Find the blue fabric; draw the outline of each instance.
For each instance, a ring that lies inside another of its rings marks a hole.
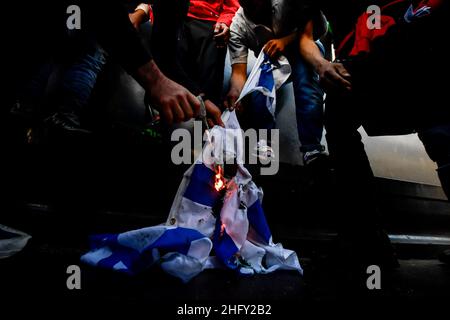
[[[177,252],[185,255],[187,254],[191,244],[191,242],[205,237],[198,231],[192,229],[180,228],[167,230],[163,235],[148,248],[145,250],[156,248],[169,252]]]
[[[119,234],[107,234],[92,236],[90,240],[91,251],[103,247],[109,247],[113,254],[99,261],[96,266],[108,269],[113,269],[116,264],[120,262],[126,266],[126,269],[121,269],[117,271],[132,275],[136,274],[146,269],[154,263],[152,254],[152,250],[156,248],[160,251],[160,256],[167,252],[177,252],[185,255],[188,253],[191,243],[196,240],[204,238],[202,234],[196,230],[184,228],[176,228],[172,229],[167,229],[161,236],[148,246],[141,252],[127,246],[118,242]]]
[[[270,93],[273,90],[274,86],[274,79],[272,71],[273,67],[271,62],[268,56],[265,53],[263,62],[261,65],[261,71],[260,76],[258,80],[258,86],[266,88]]]
[[[250,226],[254,229],[259,236],[267,243],[269,243],[271,237],[271,233],[260,202],[258,199],[256,202],[247,209],[247,214]]]
[[[302,145],[301,150],[304,152],[316,150],[321,151],[322,149],[321,143],[323,131],[323,110],[324,102],[323,98],[324,94],[319,82],[319,76],[303,59],[297,51],[291,55],[288,55],[288,59],[291,65],[292,71],[291,77],[293,84],[296,109],[296,114],[298,133],[299,139]],[[324,49],[320,41],[315,42],[324,55]]]
[[[286,55],[292,68],[292,73],[290,79],[293,82],[298,136],[302,146],[301,149],[304,152],[316,150],[321,151],[323,150],[321,143],[323,131],[323,110],[324,102],[323,97],[324,93],[320,85],[318,75],[301,57],[296,49]],[[265,129],[270,130],[275,128],[276,122],[273,116],[267,108],[266,103],[267,97],[259,92],[254,92],[251,96],[251,107],[250,105],[251,120],[250,125],[256,129]],[[265,56],[264,62],[261,66],[261,73],[258,85],[265,87],[271,91],[274,85],[273,79],[272,66],[267,56]],[[324,49],[320,41],[315,42],[324,55]]]
[[[196,164],[192,173],[189,184],[185,192],[184,197],[192,201],[206,206],[213,207],[221,195],[215,190],[214,185],[214,177],[215,173],[203,164]]]
[[[251,126],[256,129],[264,129],[268,130],[275,129],[275,120],[273,116],[267,107],[267,99],[269,98],[260,92],[255,92],[251,94],[251,102],[250,111],[252,116],[251,121]],[[263,62],[261,65],[261,71],[257,86],[264,87],[270,92],[273,90],[275,84],[273,75],[272,71],[273,67],[268,56],[265,53]]]
[[[87,106],[97,80],[98,75],[106,63],[106,59],[103,51],[95,42],[87,44],[83,54],[72,64],[66,69],[62,82],[64,105],[69,111],[79,112],[83,108]]]
[[[224,265],[233,270],[238,268],[238,264],[234,263],[236,258],[235,256],[239,250],[230,236],[226,232],[226,230],[221,234],[222,223],[220,219],[217,219],[216,225],[213,237],[213,243],[215,252],[217,257]]]

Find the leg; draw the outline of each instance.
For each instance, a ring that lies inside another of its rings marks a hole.
[[[213,39],[213,30],[214,22],[187,18],[184,22],[177,43],[177,57],[176,62],[177,66],[176,79],[194,93],[205,93],[211,101],[218,105],[220,105],[223,82],[226,49],[221,49],[217,48]]]
[[[321,144],[323,129],[323,91],[319,83],[319,77],[304,61],[297,52],[289,59],[292,69],[292,79],[294,87],[294,91],[296,108],[296,113],[299,139],[302,145],[301,150],[303,153],[316,151],[323,152],[323,147]],[[323,46],[317,41],[319,47],[323,51]]]
[[[223,83],[226,48],[217,48],[216,43],[213,38],[213,30],[215,23],[210,21],[192,20],[189,25],[191,31],[195,61],[195,65],[197,69],[194,74],[197,74],[196,80],[197,80],[200,87],[211,99],[217,105],[221,103],[221,98]]]
[[[425,129],[419,131],[419,137],[423,143],[430,158],[437,163],[438,167],[437,171],[444,191],[450,200],[450,124],[446,125],[435,126]]]
[[[92,92],[97,80],[98,75],[102,70],[106,62],[106,59],[103,50],[96,44],[91,44],[84,55],[66,69],[62,82],[62,90],[63,102],[59,111],[65,113],[74,113],[79,115],[83,108],[87,106]]]
[[[335,195],[337,204],[336,211],[340,216],[338,224],[339,234],[344,256],[348,254],[349,263],[355,262],[362,267],[363,272],[369,264],[377,264],[381,266],[393,267],[397,265],[388,236],[380,229],[375,199],[374,176],[359,133],[356,129],[360,128],[361,121],[358,110],[362,107],[352,96],[340,97],[329,95],[326,102],[325,125],[330,156],[336,175],[337,182]]]
[[[341,229],[348,230],[372,225],[372,221],[366,214],[373,211],[374,203],[372,198],[374,191],[373,184],[374,176],[362,142],[360,133],[357,131],[361,124],[361,122],[356,111],[356,102],[351,96],[343,97],[338,97],[331,94],[327,98],[326,104],[325,121],[326,135],[331,161],[336,173],[338,201],[342,204],[342,210],[346,213],[345,217],[342,221]]]
[[[153,6],[153,9],[155,20],[153,27],[151,46],[153,56],[160,69],[169,76],[173,77],[174,72],[174,62],[176,61],[177,49],[177,41],[180,35],[182,24],[185,19],[189,5],[189,0],[183,0],[179,1],[175,0],[156,0]]]
[[[47,125],[52,129],[56,129],[56,131],[66,131],[78,133],[87,133],[81,128],[80,119],[81,113],[88,104],[98,76],[106,62],[106,59],[103,50],[94,41],[83,38],[80,44],[81,50],[77,57],[74,57],[74,61],[69,61],[68,65],[65,69],[61,82],[61,88],[59,94],[60,100],[56,112],[46,120]]]

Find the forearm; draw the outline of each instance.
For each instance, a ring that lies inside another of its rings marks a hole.
[[[317,72],[326,64],[329,63],[322,55],[319,49],[314,40],[314,25],[311,19],[306,25],[303,31],[300,35],[299,48],[300,54],[307,63]]]
[[[230,81],[230,89],[234,89],[240,92],[241,92],[247,80],[247,71],[246,73],[247,68],[247,64],[241,63],[239,64],[234,64],[232,67],[232,73]]]
[[[135,79],[142,87],[147,88],[151,88],[159,81],[163,78],[165,78],[164,74],[160,70],[156,64],[153,59],[136,69],[136,72],[133,72],[132,75]]]
[[[290,46],[295,43],[298,38],[298,32],[296,31],[282,38],[279,39],[282,40],[286,43],[286,46]]]
[[[313,39],[307,36],[302,35],[300,38],[300,54],[306,62],[308,64],[317,72],[324,64],[329,63],[322,55],[320,50]]]
[[[137,80],[139,84],[145,88],[149,88],[154,86],[159,81],[166,78],[166,77],[158,67],[154,61],[155,60],[150,60],[145,64],[138,68],[136,72],[132,76]],[[202,93],[200,88],[196,84],[195,82],[191,80],[186,76],[184,72],[180,72],[175,75],[169,75],[173,80],[181,84],[189,90],[196,95]]]

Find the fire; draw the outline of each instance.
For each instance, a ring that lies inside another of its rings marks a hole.
[[[222,223],[220,233],[220,237],[223,237],[224,233],[225,233],[226,225]]]
[[[215,183],[214,186],[216,190],[216,191],[220,192],[221,191],[225,188],[225,180],[223,176],[223,170],[222,166],[218,165],[216,167]]]

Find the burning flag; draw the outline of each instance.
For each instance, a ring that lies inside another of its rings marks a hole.
[[[215,182],[214,186],[216,190],[217,191],[219,192],[225,189],[225,183],[226,185],[225,179],[223,175],[223,170],[221,165],[216,165],[216,169]]]
[[[91,237],[91,251],[82,257],[82,262],[131,274],[137,273],[157,263],[168,273],[177,277],[186,282],[205,269],[223,267],[235,270],[242,274],[267,273],[280,269],[296,270],[302,272],[296,253],[283,248],[281,244],[274,244],[261,204],[262,192],[252,181],[251,176],[244,166],[238,163],[230,168],[215,159],[212,152],[213,147],[209,141],[204,148],[203,153],[185,174],[173,203],[165,225],[146,228],[115,235],[102,235]],[[215,141],[222,141],[224,146],[223,152],[227,154],[236,154],[233,149],[242,144],[226,143],[228,129],[216,126],[211,131]],[[240,128],[235,113],[225,112],[223,118],[227,128]],[[216,256],[210,256],[213,248]]]

